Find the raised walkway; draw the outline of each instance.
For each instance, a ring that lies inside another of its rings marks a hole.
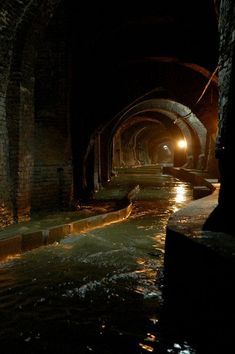
[[[81,233],[95,228],[102,227],[108,224],[122,221],[130,215],[132,208],[132,198],[136,192],[136,188],[130,189],[128,186],[117,193],[115,189],[101,193],[97,198],[85,205],[83,203],[78,210],[65,212],[60,211],[46,214],[38,214],[32,217],[30,221],[12,225],[0,232],[0,262],[12,256],[14,256],[41,246],[52,244],[59,241],[67,235],[75,233]],[[109,195],[109,199],[102,200],[98,198],[107,198]],[[115,193],[117,194],[115,198]]]

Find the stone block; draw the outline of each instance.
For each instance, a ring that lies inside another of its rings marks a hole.
[[[61,225],[56,227],[50,228],[48,231],[48,236],[46,240],[46,244],[51,244],[59,241],[67,235],[70,234],[70,228],[71,230],[70,224],[64,224],[66,225]]]
[[[22,234],[22,252],[28,251],[33,249],[44,245],[45,244],[44,237],[42,231],[35,231],[37,232],[25,233],[27,234]]]

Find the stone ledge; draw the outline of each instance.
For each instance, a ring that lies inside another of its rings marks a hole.
[[[203,348],[205,353],[218,353],[224,352],[224,345],[232,340],[235,327],[235,305],[234,301],[235,295],[235,275],[234,271],[235,261],[235,237],[229,234],[202,230],[203,226],[208,217],[217,205],[218,194],[216,190],[212,195],[193,202],[170,217],[167,227],[164,264],[164,285],[163,289],[164,307],[162,318],[168,331],[180,336],[183,332],[199,349]]]

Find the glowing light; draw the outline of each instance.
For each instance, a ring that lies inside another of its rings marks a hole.
[[[185,201],[186,199],[186,195],[185,197],[186,191],[184,186],[177,186],[176,189],[176,195],[175,199],[176,203],[181,203]]]
[[[139,342],[139,346],[143,349],[149,352],[153,352],[154,350],[154,348],[150,346],[140,343]]]
[[[153,317],[154,318],[149,318],[150,321],[153,322],[154,325],[158,323],[159,320],[158,319]]]
[[[150,333],[147,333],[147,338],[146,336],[145,341],[155,342],[156,340],[156,336]]]
[[[145,264],[145,260],[141,258],[139,258],[136,260],[137,264],[141,265]]]
[[[180,140],[179,140],[177,144],[180,149],[186,149],[187,148],[187,144],[186,140],[182,139]]]

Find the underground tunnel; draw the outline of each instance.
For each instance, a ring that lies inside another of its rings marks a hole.
[[[0,5],[0,227],[1,307],[3,314],[0,326],[0,343],[3,353],[73,353],[142,354],[147,352],[201,354],[222,353],[231,338],[233,317],[234,276],[232,272],[234,241],[233,213],[231,207],[234,191],[232,173],[234,124],[233,119],[234,5],[231,0],[199,0],[195,3],[166,1],[132,3],[114,2],[85,3],[61,0],[3,0]],[[219,300],[226,305],[223,310],[215,310]],[[213,340],[213,334],[220,330],[222,335]],[[218,284],[216,273],[224,280]],[[214,327],[216,312],[219,325]],[[185,301],[185,293],[191,301]]]

